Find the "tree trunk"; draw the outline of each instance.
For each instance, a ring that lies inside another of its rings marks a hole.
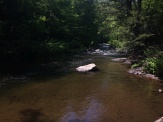
[[[137,3],[137,11],[136,24],[134,29],[134,33],[136,37],[137,36],[140,34],[140,30],[139,30],[141,25],[140,24],[140,20],[141,8],[142,10],[141,6],[142,0],[138,0]]]
[[[138,15],[140,15],[142,7],[142,3],[141,5],[142,1],[143,0],[138,0]]]
[[[127,12],[127,16],[130,16],[131,15],[132,5],[132,0],[126,0]]]

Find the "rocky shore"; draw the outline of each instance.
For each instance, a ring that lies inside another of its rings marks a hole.
[[[111,45],[103,43],[104,44],[99,44],[99,49],[92,50],[87,52],[89,54],[95,55],[96,53],[96,55],[111,56],[120,56],[118,55],[123,56],[125,56],[125,54],[121,54],[114,49]],[[157,80],[161,80],[159,78],[152,74],[149,74],[144,71],[143,67],[134,67],[136,68],[132,68],[128,70],[128,73],[144,77],[151,79]],[[123,62],[125,64],[131,65],[132,60],[129,59],[125,57],[121,58],[114,58],[110,60],[118,62]]]
[[[159,78],[152,74],[149,74],[145,72],[144,71],[143,67],[135,67],[137,68],[132,68],[128,70],[128,73],[140,76],[152,79],[157,80],[161,80]],[[121,62],[123,62],[125,64],[131,64],[131,60],[130,60],[127,58],[116,58],[112,59],[112,61]]]

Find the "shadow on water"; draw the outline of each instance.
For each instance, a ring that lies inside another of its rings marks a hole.
[[[20,111],[21,117],[21,122],[40,122],[39,118],[42,116],[44,116],[40,111],[40,110],[26,109],[22,111]]]
[[[41,82],[45,82],[49,79],[55,78],[59,78],[64,76],[68,73],[74,70],[72,67],[72,61],[74,56],[70,55],[66,55],[64,56],[59,57],[53,61],[47,61],[37,64],[16,64],[10,64],[6,67],[3,67],[4,70],[0,70],[0,88],[3,89],[15,87],[19,85],[28,83],[29,82],[33,82],[33,79],[40,79],[34,81]],[[80,58],[82,57],[77,57]],[[2,72],[3,71],[5,72]]]

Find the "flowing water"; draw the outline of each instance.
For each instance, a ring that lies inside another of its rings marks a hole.
[[[19,85],[15,85],[11,87],[0,88],[0,122],[153,122],[157,119],[163,116],[163,93],[158,93],[158,89],[163,88],[162,82],[152,80],[135,76],[127,73],[129,66],[125,65],[121,63],[110,61],[111,57],[103,56],[96,56],[88,55],[78,58],[71,62],[70,70],[59,70],[63,73],[57,72],[59,73],[54,72],[55,67],[51,68],[51,65],[45,69],[45,71],[30,79],[30,78],[24,83],[20,83],[20,80],[14,80],[14,82],[18,82]],[[100,70],[99,72],[93,72],[81,74],[73,70],[77,65],[89,63],[89,62],[93,62],[97,65]]]

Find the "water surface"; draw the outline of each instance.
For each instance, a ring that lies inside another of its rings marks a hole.
[[[127,73],[128,66],[121,63],[112,62],[110,57],[96,56],[84,56],[84,57],[77,59],[71,63],[71,70],[68,71],[56,76],[56,72],[53,77],[53,73],[48,73],[48,70],[33,78],[28,80],[25,84],[17,85],[13,87],[0,90],[0,122],[153,122],[157,119],[163,116],[163,94],[157,92],[158,88],[163,88],[163,85],[158,81],[148,79],[134,76]],[[97,65],[100,70],[99,72],[86,73],[84,74],[78,73],[73,70],[77,65],[88,62],[93,62]]]

